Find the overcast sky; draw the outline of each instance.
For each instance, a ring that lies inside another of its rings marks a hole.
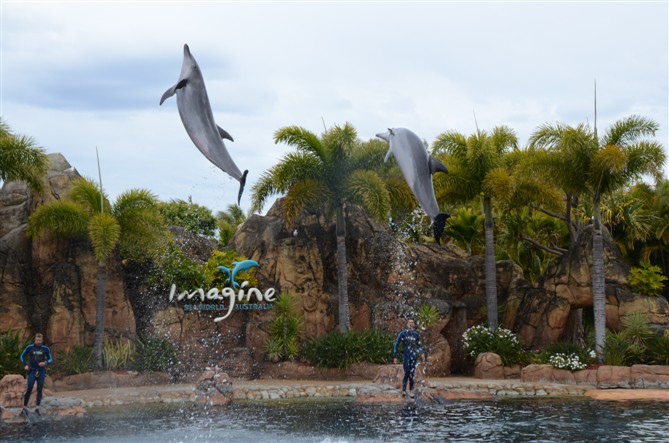
[[[329,2],[29,1],[1,0],[0,115],[15,133],[32,136],[48,153],[61,152],[82,175],[97,179],[96,146],[100,154],[103,184],[112,199],[130,188],[149,188],[162,200],[191,198],[217,212],[236,202],[238,183],[212,165],[190,141],[179,118],[175,96],[158,106],[163,91],[177,83],[186,42],[201,67],[216,121],[235,138],[225,144],[239,168],[250,172],[241,207],[248,211],[252,185],[290,149],[272,142],[276,129],[296,124],[319,134],[327,127],[350,122],[364,141],[389,127],[408,127],[431,144],[439,134],[452,129],[470,135],[477,127],[487,130],[506,124],[516,131],[523,146],[539,124],[560,122],[571,125],[593,121],[593,86],[596,79],[599,132],[618,119],[637,113],[654,120],[662,126],[655,139],[669,147],[668,2]]]

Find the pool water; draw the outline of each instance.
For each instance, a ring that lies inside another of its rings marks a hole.
[[[44,419],[38,423],[6,425],[0,428],[0,440],[4,442],[161,442],[253,442],[293,443],[312,442],[324,443],[365,442],[472,442],[476,441],[523,442],[669,442],[669,406],[665,403],[639,402],[604,402],[585,399],[515,399],[511,400],[445,402],[438,404],[362,405],[349,401],[284,401],[239,403],[221,407],[207,407],[199,405],[162,405],[120,406],[91,409],[87,417],[54,420]]]

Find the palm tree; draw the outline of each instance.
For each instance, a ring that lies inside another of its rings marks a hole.
[[[71,184],[68,199],[58,200],[39,207],[28,220],[27,236],[35,238],[47,231],[58,237],[73,238],[87,236],[92,246],[98,265],[96,289],[96,323],[94,349],[95,365],[101,369],[104,334],[106,281],[106,263],[112,252],[118,247],[122,257],[140,259],[158,251],[167,237],[164,222],[157,208],[158,200],[149,190],[134,189],[121,194],[111,206],[107,197],[91,179],[81,178]]]
[[[596,129],[584,124],[573,127],[560,124],[543,126],[531,136],[530,146],[546,147],[558,154],[552,158],[553,164],[554,178],[558,180],[567,192],[568,201],[566,218],[570,231],[574,228],[569,217],[570,201],[576,205],[580,194],[588,193],[592,201],[593,241],[592,287],[595,328],[595,349],[599,363],[604,363],[606,317],[605,302],[605,286],[601,208],[602,198],[646,174],[652,174],[659,180],[666,157],[662,145],[654,141],[641,139],[644,137],[653,136],[660,126],[655,121],[634,115],[615,122],[600,140]]]
[[[438,178],[438,199],[448,201],[470,201],[482,194],[483,204],[485,239],[485,282],[488,325],[492,329],[496,329],[498,325],[496,278],[496,265],[494,247],[494,223],[492,213],[492,197],[507,195],[511,192],[513,179],[504,166],[504,156],[511,150],[517,149],[517,137],[512,129],[505,126],[498,126],[490,133],[479,130],[468,137],[454,131],[446,132],[438,136],[433,145],[433,155],[447,154],[442,160],[448,166],[449,174]]]
[[[49,161],[42,148],[37,147],[31,137],[14,135],[8,125],[0,118],[0,182],[17,181],[25,181],[33,191],[41,192],[43,188],[42,178],[46,175],[49,165]]]
[[[321,208],[328,214],[335,217],[338,264],[339,328],[343,334],[350,330],[350,321],[347,282],[346,255],[346,204],[357,204],[378,220],[383,220],[390,211],[390,197],[383,181],[376,173],[366,168],[353,154],[355,149],[359,146],[355,129],[348,123],[327,130],[319,137],[304,128],[293,126],[281,128],[275,134],[275,143],[285,143],[296,148],[296,152],[287,153],[277,165],[264,173],[260,179],[253,187],[252,208],[253,212],[260,211],[269,197],[276,194],[286,194],[282,207],[283,215],[287,223],[293,223],[305,208]]]

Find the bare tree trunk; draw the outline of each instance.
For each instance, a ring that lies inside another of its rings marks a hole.
[[[490,197],[484,197],[485,233],[485,285],[488,325],[491,330],[496,330],[498,326],[498,315],[496,283],[496,262],[494,248],[494,223],[492,215],[492,203]]]
[[[98,269],[96,291],[96,323],[95,330],[94,353],[94,363],[96,369],[102,369],[103,365],[103,347],[105,320],[105,307],[106,285],[106,263],[100,263]]]
[[[596,193],[593,203],[594,220],[593,239],[592,285],[595,338],[595,351],[597,355],[597,362],[601,364],[605,362],[605,343],[606,321],[606,306],[604,266],[603,247],[600,204],[600,195]]]
[[[339,320],[339,328],[341,333],[347,333],[350,329],[350,322],[349,305],[347,287],[347,265],[345,235],[346,233],[343,207],[340,204],[337,208],[336,221],[336,232],[338,267]]]

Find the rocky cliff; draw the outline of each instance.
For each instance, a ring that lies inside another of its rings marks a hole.
[[[398,241],[386,227],[377,223],[353,206],[347,207],[347,227],[348,284],[352,327],[357,330],[377,328],[396,333],[421,305],[430,304],[438,310],[440,318],[430,337],[434,375],[461,370],[464,360],[459,348],[459,338],[466,327],[486,320],[483,257],[470,257],[452,245],[407,245]],[[28,218],[38,205],[63,197],[70,182],[78,176],[61,154],[52,154],[45,195],[33,195],[21,183],[5,183],[0,192],[0,330],[23,329],[27,335],[45,330],[48,342],[56,349],[93,344],[96,265],[87,240],[68,241],[44,237],[32,241],[24,236]],[[185,312],[182,305],[168,302],[168,293],[158,292],[144,283],[145,269],[132,263],[123,265],[118,256],[108,261],[106,333],[114,337],[161,336],[171,340],[179,347],[183,367],[218,365],[234,376],[255,376],[262,370],[268,325],[273,317],[272,311],[235,311],[225,321],[213,322],[220,312]],[[258,288],[288,291],[299,296],[304,320],[304,339],[322,336],[336,328],[338,301],[334,223],[318,212],[304,212],[294,225],[287,226],[280,214],[281,199],[264,216],[253,215],[241,226],[228,247],[261,264],[257,271]],[[497,287],[500,306],[506,306],[502,325],[517,332],[525,346],[541,347],[562,338],[571,310],[591,306],[590,276],[591,238],[587,228],[580,233],[578,245],[552,265],[537,287],[524,280],[520,268],[508,261],[497,262]],[[632,294],[626,284],[628,270],[610,238],[606,239],[607,325],[619,330],[622,317],[635,309],[650,313],[654,327],[664,329],[669,322],[669,306],[664,298],[647,298]],[[214,247],[213,243],[175,228],[175,238],[191,257],[206,262]]]

